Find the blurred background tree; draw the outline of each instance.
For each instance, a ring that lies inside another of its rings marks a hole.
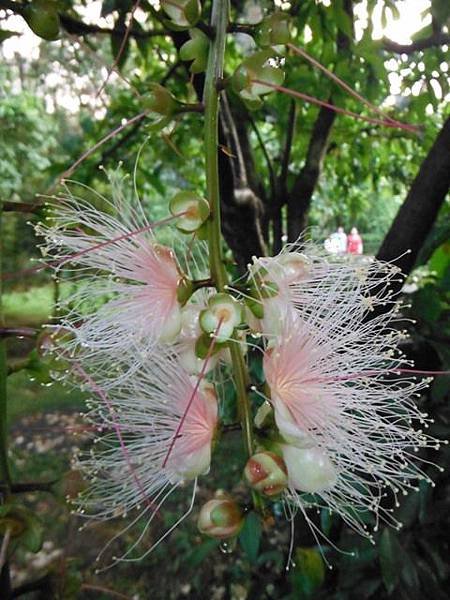
[[[370,124],[278,93],[269,95],[260,109],[251,112],[228,86],[221,116],[221,170],[223,231],[238,271],[254,256],[278,251],[285,240],[294,241],[305,228],[313,225],[315,238],[322,239],[339,225],[359,227],[368,253],[390,261],[412,248],[398,263],[410,277],[411,317],[419,321],[407,350],[421,369],[449,369],[450,223],[447,194],[450,181],[450,121],[446,113],[449,95],[448,60],[450,5],[446,0],[322,0],[242,2],[232,1],[232,17],[236,33],[229,41],[226,78],[256,46],[249,34],[265,14],[279,8],[292,17],[294,43],[393,118],[421,127],[419,134]],[[168,29],[156,2],[39,0],[33,2],[0,0],[0,199],[3,203],[2,235],[4,272],[17,274],[5,280],[6,324],[33,326],[45,322],[52,311],[53,292],[44,273],[19,275],[37,255],[35,237],[25,221],[39,218],[42,200],[63,173],[107,196],[109,186],[100,166],[133,175],[137,155],[136,185],[152,218],[167,214],[167,199],[176,188],[203,186],[201,123],[192,113],[156,132],[142,113],[152,84],[163,83],[176,97],[189,102],[201,101],[203,74],[189,74],[189,64],[180,60],[179,49],[190,36]],[[241,556],[215,554],[216,545],[177,530],[170,555],[174,563],[160,576],[166,550],[158,551],[143,563],[107,575],[115,588],[130,592],[130,578],[143,599],[156,578],[147,571],[152,566],[165,583],[152,593],[154,598],[212,598],[215,585],[226,598],[335,598],[340,600],[392,596],[398,598],[446,598],[448,539],[444,536],[449,517],[448,484],[441,475],[436,490],[422,489],[403,503],[401,519],[406,525],[401,535],[382,528],[374,549],[337,523],[324,511],[319,517],[328,536],[344,550],[358,553],[355,559],[326,547],[325,554],[336,568],[327,575],[313,539],[299,526],[297,568],[284,574],[282,540],[246,548],[250,563],[243,563]],[[46,384],[45,369],[26,354],[33,345],[10,340],[9,347],[14,419],[54,404],[52,396],[80,407],[81,397],[70,398],[57,387],[49,395],[24,379],[23,364]],[[335,85],[324,73],[290,50],[282,60],[289,88],[366,116],[370,111]],[[78,542],[73,545],[65,577],[51,566],[44,574],[44,593],[63,598],[86,597],[91,593],[85,579],[93,576]],[[448,377],[435,380],[426,402],[436,419],[436,435],[444,439],[449,434]],[[33,477],[33,470],[60,474],[63,464],[41,466],[32,462],[22,475]],[[214,562],[213,577],[199,568],[206,556]],[[40,12],[40,19],[30,18],[31,9]],[[409,10],[418,16],[408,22]],[[94,150],[98,142],[118,130]]]

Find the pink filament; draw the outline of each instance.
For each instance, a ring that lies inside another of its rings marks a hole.
[[[387,115],[381,110],[353,89],[344,81],[311,56],[303,49],[297,47],[292,44],[288,44],[288,47],[295,53],[304,58],[314,66],[322,71],[332,80],[349,94],[370,108],[374,112],[382,116],[385,120],[389,121],[393,124],[402,126],[403,124]]]
[[[129,469],[135,482],[137,487],[141,494],[145,503],[149,506],[153,506],[152,502],[149,500],[132,464],[128,450],[122,436],[121,428],[119,423],[116,419],[116,415],[113,407],[107,395],[85,371],[79,364],[75,364],[74,368],[78,373],[88,384],[91,388],[101,399],[106,405],[113,421],[113,425],[116,432],[123,455]]]
[[[363,120],[372,124],[393,128],[399,128],[414,133],[418,132],[419,128],[415,126],[398,122],[393,122],[364,116],[342,108],[294,90],[265,81],[257,79],[253,79],[252,82],[260,84],[286,94],[326,108],[338,113],[357,119]]]
[[[24,274],[31,274],[45,269],[51,267],[59,267],[79,257],[91,252],[127,238],[130,238],[153,229],[159,226],[164,225],[186,214],[187,213],[183,212],[152,223],[146,226],[105,241],[94,245],[79,252],[60,259],[60,260],[50,262],[46,264],[16,272],[11,272],[3,273],[2,278],[6,280],[15,278]]]
[[[216,337],[219,331],[223,321],[223,319],[221,318],[216,329],[202,367],[191,395],[184,412],[172,439],[167,453],[164,459],[162,466],[164,469],[175,445],[177,438],[182,428],[199,388],[201,382],[205,375],[207,366],[214,349],[216,341]]]

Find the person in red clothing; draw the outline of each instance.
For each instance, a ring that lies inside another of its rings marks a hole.
[[[363,242],[361,236],[360,236],[356,227],[352,227],[350,234],[347,237],[347,253],[352,254],[363,254]]]

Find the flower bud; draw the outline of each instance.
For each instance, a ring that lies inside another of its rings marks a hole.
[[[225,293],[218,293],[211,297],[208,302],[208,308],[201,312],[199,321],[201,329],[208,334],[215,334],[215,338],[218,343],[224,342],[230,338],[234,330],[242,321],[242,306],[233,297]]]
[[[282,84],[284,80],[284,72],[280,69],[268,63],[272,53],[273,52],[264,50],[256,53],[245,59],[236,70],[232,77],[232,85],[234,90],[242,99],[249,109],[256,109],[260,107],[262,103],[260,96],[270,93],[275,89],[271,86],[278,86]],[[264,85],[265,82],[271,85]]]
[[[174,29],[185,29],[194,26],[200,19],[202,7],[199,0],[161,0],[161,6],[169,17],[171,23],[174,27]]]
[[[220,539],[225,539],[236,536],[241,529],[244,522],[243,514],[237,503],[228,496],[222,492],[217,492],[215,498],[205,503],[201,508],[197,523],[198,528],[200,532],[213,538]]]
[[[303,254],[298,252],[287,252],[287,253],[280,255],[278,260],[282,270],[281,275],[285,283],[289,285],[301,282],[309,275],[312,266],[309,258]]]
[[[260,46],[272,46],[288,44],[291,38],[290,31],[290,17],[285,13],[279,12],[275,12],[264,19],[259,28],[259,37],[258,41]]]
[[[200,73],[206,70],[209,46],[209,38],[200,30],[195,28],[188,31],[191,39],[184,43],[180,50],[180,58],[184,61],[191,61],[190,70],[193,74]]]
[[[172,94],[162,85],[155,83],[149,83],[150,92],[149,95],[143,98],[143,106],[151,112],[164,117],[172,117],[176,112],[179,106],[178,102]]]
[[[308,448],[304,449],[289,445],[282,445],[283,457],[288,470],[289,482],[296,490],[312,493],[320,492],[332,488],[336,482],[337,478],[337,473],[335,467],[327,455],[325,451],[317,447]]]
[[[210,211],[207,200],[189,191],[181,191],[172,198],[169,205],[169,209],[172,215],[180,215],[176,223],[176,227],[180,230],[186,233],[191,233],[195,231],[205,222],[209,215]]]
[[[250,486],[259,492],[269,497],[278,495],[286,488],[288,481],[286,464],[281,457],[272,452],[265,451],[257,453],[250,458],[247,463],[244,470],[244,475],[247,482]]]

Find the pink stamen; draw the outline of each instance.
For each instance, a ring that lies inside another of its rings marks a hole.
[[[146,226],[94,245],[79,252],[46,264],[16,272],[11,272],[3,273],[2,278],[6,280],[15,278],[24,274],[31,274],[45,269],[51,267],[59,267],[75,259],[88,253],[125,239],[130,238],[158,227],[166,224],[186,214],[186,212],[183,212],[152,223]]]
[[[252,79],[252,82],[260,84],[285,94],[329,109],[335,112],[371,123],[372,124],[393,128],[399,128],[416,134],[421,129],[415,126],[398,122],[393,122],[364,116],[342,108],[316,98],[288,88],[257,79]]]
[[[129,453],[123,438],[121,428],[119,423],[116,419],[116,413],[107,395],[85,371],[78,363],[73,366],[75,370],[101,399],[107,407],[113,421],[113,425],[125,460],[135,482],[137,487],[141,494],[145,503],[150,507],[154,506],[153,504],[147,496],[143,487],[132,464]]]
[[[293,52],[307,60],[311,64],[323,72],[328,77],[347,92],[351,96],[358,100],[369,108],[374,112],[378,114],[386,120],[398,126],[403,124],[387,115],[380,109],[365,98],[348,85],[345,81],[340,78],[310,55],[303,49],[297,47],[289,43],[288,46]]]
[[[199,388],[201,382],[205,375],[208,363],[212,355],[216,342],[216,337],[219,331],[223,321],[223,319],[221,318],[216,329],[206,356],[193,390],[184,412],[173,437],[166,455],[163,462],[162,467],[165,468],[175,445],[177,439],[185,421]]]
[[[384,374],[415,374],[427,376],[441,376],[450,375],[450,371],[432,371],[403,368],[398,368],[394,369],[384,369],[367,371],[363,371],[346,375],[330,378],[318,378],[305,380],[303,383],[319,383],[341,381],[347,381],[362,377],[369,377]]]

